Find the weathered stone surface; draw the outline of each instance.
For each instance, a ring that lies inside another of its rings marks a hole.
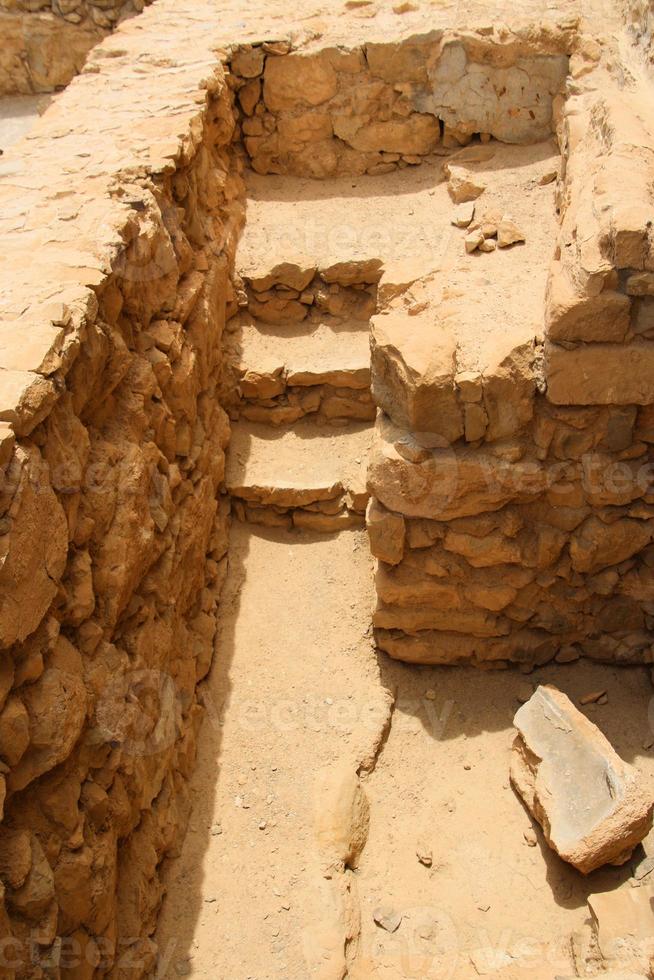
[[[654,344],[641,341],[625,345],[601,343],[582,345],[572,351],[551,343],[546,346],[545,369],[548,400],[559,405],[645,405],[654,401]]]
[[[392,513],[382,506],[378,501],[371,499],[366,509],[366,525],[369,537],[371,551],[374,556],[390,565],[395,565],[399,563],[404,555],[405,539],[405,520],[401,515]]]
[[[566,696],[554,688],[540,686],[530,700],[518,710],[514,719],[518,734],[514,743],[511,766],[512,783],[542,827],[547,840],[560,856],[585,874],[605,864],[623,864],[651,828],[654,801],[642,786],[637,771],[623,762],[600,731],[576,709]]]
[[[444,521],[498,509],[511,500],[526,500],[539,496],[547,485],[548,477],[545,469],[533,462],[517,462],[509,471],[497,466],[496,458],[479,451],[448,447],[426,450],[421,462],[412,462],[402,455],[402,430],[387,424],[375,434],[368,471],[368,486],[372,494],[390,510],[412,517],[425,517],[435,520]]]
[[[264,98],[267,108],[273,112],[307,106],[318,106],[330,99],[336,94],[338,86],[336,73],[325,53],[304,55],[296,55],[279,58],[267,58],[264,74]]]
[[[328,867],[335,867],[342,870],[344,866],[357,867],[359,859],[367,840],[369,821],[369,803],[356,772],[350,764],[341,763],[318,774],[316,785],[315,830],[320,849]]]
[[[632,969],[648,970],[653,947],[651,923],[654,886],[645,882],[637,889],[625,884],[614,890],[589,895],[587,900],[598,948],[605,966],[619,968],[627,965]]]
[[[371,344],[372,360],[372,390],[375,401],[397,425],[407,428],[415,433],[435,433],[449,443],[457,440],[463,433],[463,422],[454,384],[456,340],[455,333],[449,325],[437,324],[437,310],[429,309],[410,317],[404,309],[392,309],[372,320]]]

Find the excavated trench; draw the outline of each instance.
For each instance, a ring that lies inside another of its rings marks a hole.
[[[650,686],[645,669],[580,660],[583,649],[550,617],[554,638],[497,640],[509,630],[462,637],[480,621],[460,608],[459,585],[487,612],[505,608],[536,575],[547,590],[560,547],[541,536],[536,559],[528,525],[544,516],[532,507],[511,531],[512,504],[447,511],[459,491],[447,486],[433,512],[467,545],[444,555],[466,555],[449,566],[435,548],[442,535],[419,509],[388,524],[379,479],[365,480],[372,445],[392,417],[412,462],[462,436],[464,451],[483,451],[486,438],[497,465],[512,468],[535,413],[546,417],[542,324],[546,284],[557,239],[561,154],[554,138],[518,146],[474,136],[421,163],[389,152],[364,175],[311,177],[249,173],[246,224],[236,261],[241,282],[240,311],[228,324],[232,428],[226,479],[233,509],[229,571],[220,610],[218,658],[202,695],[207,711],[192,788],[194,813],[182,853],[171,869],[157,938],[166,976],[234,977],[415,978],[586,976],[605,969],[585,904],[589,894],[613,890],[632,876],[631,864],[582,876],[553,853],[508,781],[513,714],[539,684],[555,684],[577,704],[590,692],[607,693],[583,709],[648,782],[654,779],[649,730]],[[470,226],[485,226],[493,250],[468,254],[465,206],[455,205],[457,179],[483,186]],[[446,367],[459,393],[483,379],[484,395],[464,398],[456,422],[442,392]],[[497,225],[506,215],[527,239],[505,249],[495,248]],[[433,358],[448,329],[454,333],[453,349]],[[412,550],[397,555],[397,520]],[[395,502],[414,487],[401,481],[389,494]],[[302,172],[302,150],[283,165]],[[530,617],[516,611],[536,596],[515,603],[517,628]],[[513,492],[519,504],[530,498],[517,481]],[[366,508],[374,555],[363,525]]]
[[[396,41],[323,47],[317,31],[300,54],[279,39],[232,48],[184,142],[176,113],[197,94],[198,77],[157,56],[139,156],[111,134],[94,160],[95,128],[70,144],[115,207],[114,265],[80,258],[84,235],[57,231],[98,290],[81,318],[79,363],[62,347],[39,398],[67,390],[59,406],[25,397],[13,414],[25,482],[50,494],[45,518],[29,498],[28,524],[48,531],[34,624],[0,620],[17,669],[0,673],[12,737],[26,742],[0,773],[7,795],[0,840],[0,920],[17,966],[0,961],[0,977],[200,977],[215,980],[387,980],[495,976],[500,980],[648,973],[648,943],[601,943],[587,905],[588,895],[650,888],[634,861],[582,875],[556,855],[509,782],[514,713],[539,684],[555,684],[593,720],[648,787],[654,786],[651,694],[654,496],[644,475],[654,438],[654,322],[649,249],[649,169],[644,163],[622,178],[626,149],[637,159],[654,131],[649,85],[634,64],[628,99],[592,39],[548,22],[537,31],[417,31]],[[53,174],[49,207],[60,227],[79,218]],[[99,74],[141,42],[138,26],[90,68]],[[216,57],[194,10],[185,45]],[[178,43],[177,13],[162,2],[162,38]],[[55,110],[42,129],[56,139],[70,138]],[[66,481],[93,467],[93,494]],[[163,69],[180,85],[178,95],[160,91]],[[41,450],[59,483],[36,472]]]

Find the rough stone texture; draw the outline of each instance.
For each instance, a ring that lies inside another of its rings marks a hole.
[[[221,495],[230,420],[221,406],[224,322],[234,305],[231,279],[236,239],[243,222],[243,187],[232,145],[235,127],[232,99],[204,22],[157,4],[98,48],[87,67],[35,126],[28,143],[4,155],[0,163],[0,364],[0,463],[3,471],[0,505],[0,754],[4,819],[0,826],[0,920],[4,940],[11,935],[12,976],[42,978],[46,956],[58,956],[64,942],[74,958],[66,976],[90,976],[101,957],[103,974],[122,978],[127,950],[131,977],[149,973],[157,950],[151,938],[162,893],[159,870],[188,819],[188,787],[201,711],[195,688],[212,663],[218,597],[227,562],[228,499]]]
[[[0,95],[48,92],[64,87],[82,68],[90,50],[123,19],[141,12],[150,0],[0,0],[0,35],[2,42],[0,49]]]
[[[572,35],[569,26],[508,32],[500,37],[435,29],[398,41],[291,51],[289,46],[254,54],[252,48],[238,48],[231,60],[233,83],[238,90],[244,146],[255,170],[260,174],[285,173],[322,178],[339,174],[383,173],[400,165],[415,164],[436,150],[468,143],[474,133],[484,132],[507,142],[524,143],[546,138],[553,131],[552,104],[565,78]]]
[[[516,713],[513,723],[519,733],[514,742],[511,766],[511,781],[531,812],[542,826],[546,839],[561,857],[586,874],[606,864],[624,864],[651,829],[654,801],[639,783],[640,778],[636,770],[622,761],[599,729],[575,708],[567,696],[551,686],[540,686],[529,700]]]
[[[554,232],[545,310],[545,345],[530,310],[542,315],[538,296],[520,298],[521,319],[502,337],[513,295],[495,278],[482,303],[452,289],[439,292],[427,276],[391,299],[373,320],[372,393],[381,410],[369,471],[369,487],[373,500],[406,522],[406,544],[398,562],[378,554],[376,636],[380,647],[395,658],[424,663],[481,662],[503,666],[507,661],[545,663],[566,645],[593,659],[650,662],[652,517],[651,445],[654,440],[650,359],[654,325],[650,308],[652,181],[654,166],[654,119],[648,87],[635,81],[627,88],[600,63],[597,51],[589,42],[573,56],[573,91],[559,117],[562,164],[556,200],[561,212],[561,226]],[[470,362],[470,336],[493,337],[478,363]],[[482,233],[483,219],[470,226]],[[486,310],[497,313],[492,327]]]

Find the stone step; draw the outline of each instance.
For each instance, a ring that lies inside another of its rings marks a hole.
[[[374,420],[375,412],[370,392],[370,352],[368,327],[360,321],[340,321],[327,317],[316,321],[295,324],[273,325],[245,318],[235,333],[240,388],[242,400],[240,413],[243,418],[275,425],[291,423],[308,414],[342,425],[343,419]]]
[[[233,499],[236,516],[250,522],[275,526],[298,527],[327,532],[362,524],[367,501],[366,482],[366,461],[371,438],[371,427],[353,423],[335,433],[327,428],[304,420],[290,428],[273,429],[263,423],[239,422],[233,426],[227,463],[226,486]]]

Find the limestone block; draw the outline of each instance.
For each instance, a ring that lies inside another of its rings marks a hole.
[[[558,640],[541,630],[520,629],[505,637],[484,638],[455,633],[447,629],[441,630],[426,629],[414,636],[378,628],[375,633],[377,645],[392,658],[408,663],[427,664],[478,664],[503,666],[508,660],[520,663],[544,663],[553,658],[558,648]]]
[[[545,344],[545,376],[547,383],[547,398],[557,405],[646,405],[654,402],[654,342],[637,341],[627,345],[600,343],[588,344],[569,350],[554,344]]]
[[[367,840],[369,821],[369,803],[354,767],[344,762],[319,772],[316,782],[314,826],[319,847],[329,866],[344,867],[356,867]]]
[[[514,742],[511,766],[511,781],[542,828],[548,843],[564,859],[586,874],[605,864],[623,864],[651,828],[654,801],[642,785],[637,771],[622,761],[604,736],[572,703],[564,694],[552,687],[540,685],[530,700],[518,710],[513,721],[519,733]]]
[[[262,47],[245,47],[238,50],[232,55],[231,62],[231,66],[232,70],[235,74],[248,79],[254,78],[262,74],[264,68],[265,58],[265,53]]]
[[[10,423],[15,433],[20,436],[27,435],[43,420],[57,400],[58,394],[53,382],[31,372],[25,371],[4,370],[0,372],[0,420]]]
[[[404,553],[406,530],[404,517],[387,510],[375,499],[371,498],[366,509],[366,523],[372,554],[381,561],[391,565],[396,565],[401,561]]]
[[[397,425],[407,428],[419,437],[419,433],[434,433],[450,444],[464,435],[463,420],[454,385],[456,342],[455,332],[449,324],[439,324],[436,311],[428,307],[414,316],[409,316],[405,310],[396,308],[373,318],[371,329],[372,392],[375,401]]]
[[[600,341],[623,342],[628,335],[630,324],[630,301],[628,296],[607,288],[595,296],[573,286],[567,273],[560,265],[555,263],[549,278],[546,296],[546,333],[551,342],[576,341],[596,342]]]
[[[336,94],[338,86],[338,77],[326,52],[322,52],[315,54],[294,54],[283,57],[267,58],[264,72],[264,98],[267,108],[273,113],[296,108],[321,105]]]
[[[573,570],[586,573],[594,573],[604,568],[618,564],[643,550],[650,542],[654,536],[654,525],[650,526],[650,522],[644,522],[626,519],[619,520],[612,524],[605,524],[597,516],[590,516],[574,533],[569,544]]]
[[[9,908],[33,921],[37,921],[49,906],[54,896],[54,880],[52,871],[37,836],[31,833],[30,837],[31,855],[31,865],[30,870],[23,884],[11,893],[8,900]]]
[[[429,67],[429,85],[423,93],[419,91],[414,103],[422,111],[431,111],[457,132],[472,134],[478,132],[488,133],[500,140],[510,143],[533,142],[547,138],[552,130],[552,103],[567,73],[567,58],[563,55],[546,55],[538,57],[518,57],[512,65],[494,65],[490,58],[486,63],[469,56],[463,43],[456,40],[444,45],[440,55]]]
[[[464,166],[459,166],[452,164],[446,164],[444,168],[448,178],[448,190],[453,201],[458,205],[473,202],[483,193],[486,187],[485,181],[480,178]]]
[[[438,122],[433,116],[414,113],[406,118],[366,122],[356,118],[338,117],[334,118],[334,134],[356,150],[364,152],[384,152],[411,155],[426,155],[433,151],[440,139],[440,131]]]
[[[387,423],[381,425],[378,421],[368,469],[368,489],[388,509],[409,517],[423,517],[441,521],[497,510],[512,500],[528,501],[541,495],[547,485],[547,471],[541,464],[527,461],[514,463],[509,469],[499,466],[496,458],[480,450],[449,447],[425,450],[420,462],[413,462],[403,455],[402,430]]]
[[[603,961],[606,965],[618,968],[627,964],[634,969],[639,967],[649,972],[650,958],[654,949],[651,924],[654,886],[645,879],[637,889],[626,883],[616,889],[589,895],[587,900],[597,944]],[[607,978],[623,976],[626,980],[638,980],[647,974],[615,974],[611,972],[604,974]]]

